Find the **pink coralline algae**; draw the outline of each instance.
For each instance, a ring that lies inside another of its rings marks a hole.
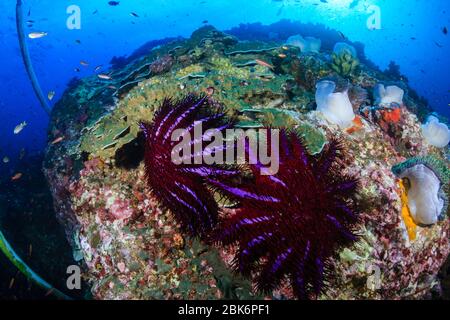
[[[130,218],[133,214],[133,210],[131,206],[130,200],[126,199],[120,199],[115,198],[113,193],[109,189],[104,193],[104,197],[106,204],[105,208],[109,211],[111,217],[115,219],[119,219],[121,220]]]

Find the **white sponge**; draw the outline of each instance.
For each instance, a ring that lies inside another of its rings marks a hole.
[[[393,103],[395,103],[399,105],[402,105],[403,101],[404,91],[400,88],[397,86],[390,86],[386,87],[382,84],[378,84],[375,88],[375,92],[376,104],[381,105],[389,105]]]
[[[423,135],[428,143],[433,146],[440,148],[444,148],[449,144],[450,140],[450,131],[447,125],[439,121],[439,119],[434,116],[429,116],[426,123],[422,127],[422,131]]]
[[[308,53],[310,52],[319,53],[321,46],[321,40],[313,37],[306,37],[304,38],[300,35],[296,35],[289,38],[288,37],[286,44],[292,46],[299,47],[303,53]]]
[[[431,225],[437,223],[444,206],[444,200],[439,195],[440,185],[440,181],[433,171],[421,163],[405,170],[400,176],[402,178],[408,178],[410,185],[408,192],[408,205],[412,217],[415,222],[420,225]]]
[[[325,80],[320,82],[316,85],[316,96],[317,110],[321,112],[329,122],[339,125],[343,129],[347,128],[352,126],[352,121],[354,120],[355,116],[352,105],[349,99],[347,91],[343,92],[334,93],[336,86],[334,82]]]

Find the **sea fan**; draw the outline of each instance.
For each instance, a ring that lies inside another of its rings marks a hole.
[[[354,227],[358,220],[358,209],[355,197],[358,181],[353,177],[343,174],[339,164],[345,155],[339,141],[331,141],[319,156],[310,156],[298,135],[292,132],[280,131],[280,167],[278,173],[272,176],[260,174],[261,164],[249,165],[254,177],[252,181],[237,186],[230,182],[209,179],[209,182],[226,194],[240,201],[236,214],[226,219],[219,229],[216,240],[223,245],[238,244],[238,249],[234,262],[235,269],[247,276],[255,275],[256,289],[265,292],[269,292],[279,286],[285,278],[289,278],[295,294],[301,299],[313,298],[322,293],[326,285],[326,276],[332,269],[328,259],[337,253],[338,249],[355,241]],[[252,153],[247,149],[247,153],[250,157]]]
[[[203,236],[216,225],[218,208],[213,196],[204,183],[205,176],[214,177],[232,175],[237,172],[223,168],[215,164],[195,164],[193,160],[195,156],[210,154],[220,149],[203,148],[207,140],[211,138],[211,132],[222,131],[228,128],[232,125],[225,117],[221,110],[214,110],[209,105],[206,97],[198,97],[191,94],[181,100],[175,102],[170,99],[165,99],[160,108],[155,115],[152,123],[141,123],[141,127],[146,137],[144,158],[146,171],[146,176],[152,192],[166,209],[170,209],[184,230],[193,235]],[[191,165],[185,162],[178,164],[172,161],[172,154],[180,142],[172,140],[172,134],[178,129],[184,129],[193,137],[195,125],[202,123],[201,142],[193,138],[187,141],[192,153],[180,156],[185,160],[191,159]],[[200,153],[194,150],[194,143],[200,143],[202,147]]]

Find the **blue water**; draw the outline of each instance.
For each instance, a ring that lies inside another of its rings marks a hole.
[[[74,0],[70,1],[42,0],[24,0],[25,20],[35,20],[33,27],[26,30],[49,32],[47,37],[28,41],[33,63],[44,92],[55,91],[56,95],[51,104],[55,103],[64,91],[71,78],[93,75],[95,66],[102,65],[107,67],[113,56],[126,56],[148,41],[177,36],[187,37],[206,21],[221,30],[228,30],[242,23],[253,23],[272,24],[282,19],[321,24],[340,31],[350,40],[362,42],[365,46],[365,55],[380,68],[384,70],[392,59],[400,66],[402,74],[408,77],[411,87],[428,100],[431,107],[450,118],[450,36],[443,33],[443,27],[450,28],[450,2],[446,0],[288,0],[281,1],[265,0],[122,0],[118,6],[110,6],[107,0]],[[7,165],[0,161],[0,172],[12,172],[20,150],[24,148],[30,153],[38,152],[46,147],[48,116],[40,107],[27,78],[20,53],[15,24],[15,0],[1,0],[0,5],[0,43],[1,47],[0,90],[0,160],[6,155],[12,160]],[[66,10],[69,5],[78,5],[81,10],[81,30],[69,30],[66,25],[67,16]],[[368,10],[372,4],[380,7],[381,29],[369,30],[366,21],[372,15]],[[13,134],[14,127],[25,120],[29,125],[18,135]],[[80,66],[80,59],[89,62],[89,67]],[[132,16],[131,12],[136,13],[139,17]]]

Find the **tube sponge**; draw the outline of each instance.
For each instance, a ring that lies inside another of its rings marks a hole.
[[[321,112],[329,122],[339,125],[343,129],[350,127],[355,117],[352,105],[349,99],[347,91],[343,92],[334,93],[336,86],[334,82],[326,80],[316,84],[316,96],[317,110]]]
[[[304,38],[300,35],[294,35],[296,36],[292,36],[287,39],[286,44],[292,46],[299,47],[303,53],[308,53],[310,52],[319,53],[321,46],[321,40],[313,37],[306,37]]]
[[[439,121],[439,119],[434,116],[429,116],[426,122],[422,127],[422,131],[423,135],[428,143],[433,146],[440,148],[444,148],[449,144],[450,140],[450,131],[447,125]]]
[[[447,164],[433,157],[415,157],[394,166],[392,170],[398,177],[407,180],[408,205],[414,222],[420,225],[431,225],[443,219],[448,213],[448,192],[450,176],[450,172]]]
[[[396,86],[390,86],[386,87],[382,84],[378,84],[375,88],[375,92],[376,104],[381,105],[389,105],[393,103],[395,103],[399,105],[403,105],[403,101],[404,91],[400,88]]]

